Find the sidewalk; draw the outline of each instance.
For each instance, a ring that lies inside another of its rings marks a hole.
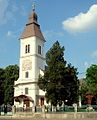
[[[74,113],[70,112],[72,113],[60,113],[62,114],[58,113],[50,113],[48,114],[47,112],[45,116],[45,113],[43,117],[42,114],[38,115],[40,114],[31,115],[33,116],[29,115],[31,116],[27,115],[18,115],[10,116],[4,115],[6,116],[0,116],[0,120],[24,120],[22,119],[27,120],[97,120],[97,112],[95,113],[96,112],[91,112],[87,113],[89,112],[82,114],[84,113]]]

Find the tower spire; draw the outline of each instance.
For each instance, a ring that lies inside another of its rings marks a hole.
[[[33,11],[31,12],[29,16],[28,23],[27,22],[26,27],[23,33],[20,38],[21,39],[23,39],[29,37],[36,36],[42,40],[45,41],[44,37],[41,32],[40,27],[40,25],[38,23],[38,17],[35,11],[35,5],[33,2],[32,8],[33,6]]]

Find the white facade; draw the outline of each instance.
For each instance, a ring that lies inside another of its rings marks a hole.
[[[16,81],[15,82],[14,97],[18,99],[18,96],[24,95],[33,100],[33,102],[30,101],[29,104],[30,107],[34,105],[38,105],[41,103],[39,103],[41,99],[40,95],[41,96],[43,97],[46,94],[41,90],[39,90],[39,87],[37,85],[38,78],[40,73],[43,73],[39,71],[44,70],[45,70],[45,58],[44,47],[44,43],[45,41],[40,38],[42,37],[37,37],[37,33],[38,34],[37,32],[35,37],[35,35],[33,35],[29,37],[20,38],[20,64],[19,79]],[[14,105],[18,107],[23,106],[23,99],[22,102],[19,102],[15,100]],[[32,20],[32,24],[34,25],[38,25],[36,26],[38,29],[39,25],[34,23],[38,21],[33,22]],[[33,30],[32,31],[36,32],[38,31]]]

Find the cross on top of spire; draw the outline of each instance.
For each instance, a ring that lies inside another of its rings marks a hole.
[[[32,4],[33,10],[34,12],[35,10],[36,4],[34,3]]]

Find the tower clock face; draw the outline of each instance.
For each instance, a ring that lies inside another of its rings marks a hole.
[[[23,61],[22,66],[23,71],[30,70],[32,69],[32,61],[28,59],[27,59]]]

